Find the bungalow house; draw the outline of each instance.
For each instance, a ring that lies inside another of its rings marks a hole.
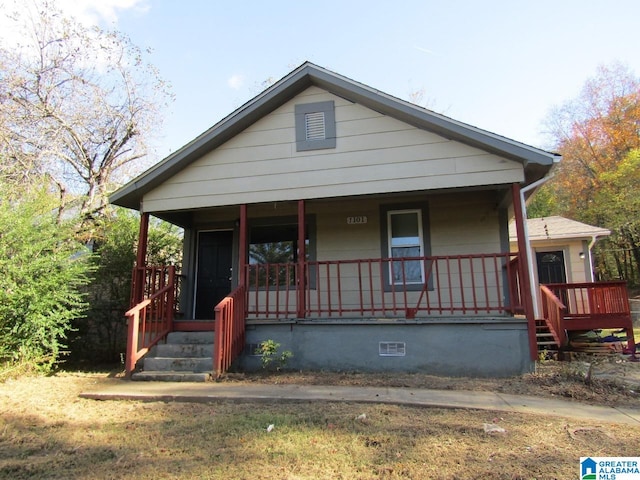
[[[305,63],[111,196],[112,203],[142,212],[138,261],[135,269],[127,360],[128,372],[154,348],[171,341],[172,332],[204,331],[216,349],[206,364],[218,375],[234,363],[244,369],[259,366],[253,347],[268,338],[294,353],[287,366],[298,369],[413,371],[452,375],[507,376],[533,370],[536,356],[535,328],[527,262],[518,253],[526,250],[523,202],[561,157],[454,120],[399,99],[311,63]],[[179,273],[173,267],[146,265],[146,231],[150,214],[184,228],[184,257]],[[510,251],[509,218],[515,218],[517,252]]]

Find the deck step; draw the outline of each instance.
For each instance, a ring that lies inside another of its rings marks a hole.
[[[536,319],[536,340],[538,348],[538,351],[554,351],[558,350],[558,346],[555,340],[553,335],[549,329],[544,319]]]

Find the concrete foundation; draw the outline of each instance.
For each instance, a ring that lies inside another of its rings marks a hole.
[[[272,323],[258,322],[247,324],[246,344],[254,346],[265,340],[271,339],[281,344],[280,350],[290,350],[293,354],[286,364],[286,368],[304,370],[401,372],[420,372],[437,375],[483,377],[508,377],[533,371],[535,364],[530,360],[526,320],[512,317],[485,317],[447,318],[416,321],[372,320],[332,321],[312,320]],[[250,371],[261,368],[260,356],[251,355],[252,347],[234,364],[237,368]]]

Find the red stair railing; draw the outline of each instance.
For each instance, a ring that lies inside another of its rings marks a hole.
[[[215,308],[215,333],[213,367],[214,378],[218,378],[225,373],[232,363],[243,352],[245,341],[245,319],[246,315],[245,300],[245,288],[241,285],[221,301]]]
[[[173,327],[176,280],[175,266],[167,266],[163,267],[139,267],[134,270],[134,292],[144,292],[148,297],[140,301],[124,314],[128,320],[128,329],[127,346],[125,358],[125,369],[128,377],[135,370],[136,362],[146,354],[149,350],[169,333]],[[144,282],[141,286],[139,282]]]

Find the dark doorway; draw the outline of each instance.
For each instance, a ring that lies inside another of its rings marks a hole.
[[[566,275],[564,257],[563,251],[555,251],[551,252],[536,252],[538,275],[539,284],[562,283],[566,283]]]
[[[233,231],[211,231],[209,232],[199,232],[198,241],[197,273],[195,307],[195,319],[214,319],[214,307],[227,295],[231,292],[232,262],[232,253]]]

